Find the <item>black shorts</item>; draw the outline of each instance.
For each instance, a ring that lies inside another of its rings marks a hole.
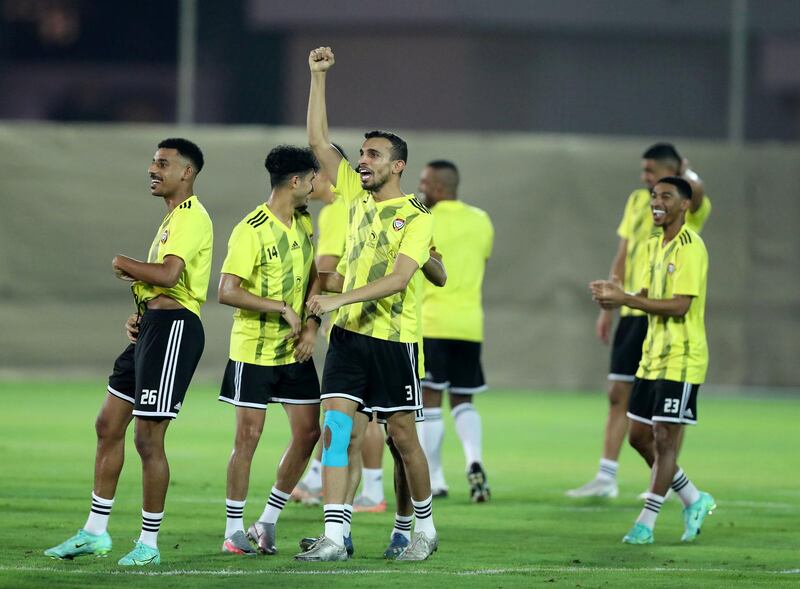
[[[647,316],[625,316],[620,319],[613,339],[610,368],[608,379],[614,381],[633,382],[640,363],[643,344],[647,333],[648,321]]]
[[[204,348],[204,331],[199,316],[185,309],[172,310],[147,310],[140,320],[137,344],[130,344],[116,360],[108,382],[108,392],[134,405],[133,415],[144,417],[158,417],[175,418],[180,409],[191,380]]]
[[[331,331],[322,380],[322,398],[343,398],[353,400],[362,408],[376,412],[379,420],[384,420],[387,414],[402,411],[416,411],[422,408],[419,380],[417,374],[418,344],[388,341],[360,334],[334,326]]]
[[[449,390],[452,394],[471,395],[488,390],[485,380],[480,359],[481,355],[481,343],[461,340],[424,338],[425,376],[422,382],[422,386],[439,391]]]
[[[227,364],[220,392],[219,400],[241,407],[266,409],[268,403],[307,404],[320,404],[320,388],[317,373],[312,360],[276,366],[264,366],[229,360]]]
[[[666,380],[647,380],[636,378],[631,395],[627,414],[630,419],[651,425],[655,422],[665,422],[692,425],[697,424],[697,397],[700,385]]]

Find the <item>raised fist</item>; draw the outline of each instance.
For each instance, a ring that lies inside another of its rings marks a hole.
[[[309,67],[312,72],[325,72],[331,68],[334,65],[335,61],[334,55],[330,47],[320,47],[311,51],[309,57]]]

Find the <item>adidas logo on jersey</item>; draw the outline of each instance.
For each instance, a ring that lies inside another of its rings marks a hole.
[[[300,247],[297,241],[294,241],[291,247],[293,249],[298,249]]]

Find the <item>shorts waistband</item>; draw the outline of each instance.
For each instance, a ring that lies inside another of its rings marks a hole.
[[[147,309],[142,317],[142,321],[155,322],[165,322],[177,320],[195,320],[199,322],[200,318],[194,313],[185,308],[183,309]]]

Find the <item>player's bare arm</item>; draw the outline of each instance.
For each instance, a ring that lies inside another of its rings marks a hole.
[[[297,339],[295,347],[294,358],[300,362],[304,362],[310,359],[313,353],[316,343],[317,333],[320,325],[315,319],[307,317],[304,325]],[[306,296],[306,302],[312,296],[319,294],[321,292],[320,281],[315,264],[312,262],[310,270],[309,281]]]
[[[595,281],[590,284],[593,299],[602,305],[614,308],[624,305],[634,309],[639,309],[649,314],[670,317],[681,317],[685,315],[691,306],[692,296],[678,295],[670,299],[652,299],[648,297],[646,291],[637,294],[625,293],[619,284],[611,281]]]
[[[335,295],[318,295],[310,298],[307,304],[308,309],[313,313],[319,315],[335,310],[342,306],[355,303],[379,299],[396,294],[406,288],[413,275],[419,268],[417,262],[403,254],[399,254],[396,260],[391,273],[354,290]]]
[[[446,270],[442,261],[442,256],[434,248],[430,248],[430,257],[427,262],[423,265],[421,269],[427,280],[435,286],[442,287],[446,284],[447,276]]]
[[[311,51],[309,55],[309,66],[311,73],[311,81],[307,117],[307,131],[309,145],[317,158],[322,169],[335,187],[338,169],[342,157],[341,153],[332,145],[329,137],[325,93],[325,84],[327,71],[334,65],[335,61],[334,55],[330,47],[320,47]]]
[[[609,308],[604,308],[602,306],[595,324],[597,338],[606,345],[610,342],[611,329],[613,321],[613,309]],[[622,237],[619,241],[618,248],[613,259],[609,275],[609,279],[613,282],[618,282],[618,277],[624,276],[625,270],[625,261],[627,249],[627,240]]]
[[[180,257],[172,255],[165,256],[163,263],[152,263],[144,262],[122,255],[116,255],[111,263],[116,275],[121,279],[130,281],[135,280],[141,281],[151,285],[168,288],[174,287],[178,282],[186,264]]]
[[[242,278],[231,274],[222,273],[218,289],[218,302],[233,307],[264,313],[278,313],[286,320],[290,327],[289,337],[293,338],[298,336],[301,330],[302,322],[293,309],[283,301],[259,297],[247,291],[241,287]]]
[[[679,176],[686,180],[690,184],[692,191],[691,203],[690,208],[691,212],[696,212],[702,204],[704,197],[704,183],[697,173],[690,166],[689,159],[683,158],[679,172]]]

